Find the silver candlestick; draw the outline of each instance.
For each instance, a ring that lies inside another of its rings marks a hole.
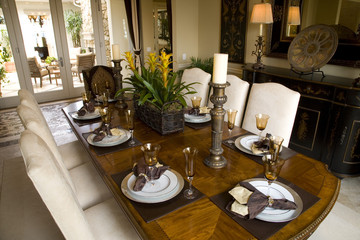
[[[231,85],[229,82],[222,84],[217,84],[210,82],[209,84],[213,89],[213,94],[210,98],[210,100],[214,105],[210,112],[211,116],[211,125],[212,129],[211,136],[212,144],[210,150],[210,156],[206,157],[203,162],[207,166],[213,168],[222,168],[226,166],[227,160],[222,156],[223,150],[221,146],[222,142],[223,125],[224,121],[224,116],[226,112],[223,108],[223,104],[227,102],[227,97],[225,94],[225,88]]]
[[[122,83],[122,76],[121,72],[122,68],[121,65],[121,61],[124,59],[120,59],[116,60],[112,60],[112,61],[114,64],[113,70],[114,74],[114,77],[116,81],[115,83],[116,87],[116,92],[121,89],[123,88]],[[127,108],[128,106],[124,99],[123,93],[118,97],[118,101],[115,106],[122,109]]]

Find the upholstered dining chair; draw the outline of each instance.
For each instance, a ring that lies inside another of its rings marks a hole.
[[[65,179],[57,166],[53,155],[44,141],[30,130],[26,130],[21,134],[20,141],[20,147],[24,160],[28,176],[32,181],[37,191],[66,239],[83,240],[100,239],[104,240],[123,239],[139,239],[137,232],[127,218],[125,214],[117,204],[114,198],[110,198],[86,209],[82,209],[80,204],[75,195],[72,188]]]
[[[51,82],[51,76],[49,70],[45,67],[41,66],[36,57],[29,57],[31,58],[27,58],[27,60],[29,67],[30,72],[32,79],[33,77],[36,85],[36,78],[39,78],[40,80],[40,88],[42,88],[42,82],[44,77],[47,76],[49,77],[50,84]]]
[[[230,84],[230,86],[225,89],[225,93],[227,97],[227,101],[223,106],[225,110],[230,109],[234,109],[238,111],[237,116],[236,114],[235,125],[237,126],[241,126],[242,121],[249,89],[249,83],[245,81],[234,75],[227,75],[227,80]],[[210,100],[208,103],[208,107],[212,108],[213,104]],[[226,113],[225,116],[224,121],[227,121],[228,117]],[[210,96],[212,95],[212,91],[211,90]]]
[[[64,144],[57,146],[58,150],[60,153],[67,169],[71,169],[89,161],[88,155],[85,149],[82,145],[78,140],[74,140],[74,141]],[[33,94],[26,90],[23,89],[18,91],[18,95],[20,99],[20,103],[21,105],[29,107],[33,112],[41,121],[42,125],[48,128],[47,122]],[[51,136],[49,134],[48,138],[53,138],[52,133]],[[51,133],[50,129],[47,131]]]
[[[195,84],[191,86],[198,92],[194,94],[185,95],[187,105],[191,107],[192,106],[191,97],[196,96],[200,96],[202,99],[200,107],[201,106],[206,106],[207,104],[209,92],[209,83],[211,79],[211,74],[208,73],[199,68],[193,68],[189,69],[185,69],[183,73],[181,81],[187,84],[198,82],[200,84]]]
[[[300,97],[300,93],[292,90],[278,83],[256,83],[252,85],[250,92],[242,126],[246,130],[255,133],[259,132],[256,127],[255,115],[259,113],[268,114],[270,118],[264,132],[283,137],[284,139],[283,146],[287,147],[289,143]]]
[[[81,75],[83,70],[85,70],[89,69],[94,66],[95,62],[95,54],[93,53],[83,53],[85,54],[80,54],[76,55],[76,61],[74,65],[72,66],[71,71],[76,74],[79,78],[80,82],[82,82]]]
[[[94,96],[95,96],[95,92],[97,87],[98,94],[101,95],[105,92],[107,83],[110,90],[110,95],[114,97],[116,88],[114,74],[112,68],[106,66],[98,65],[86,70],[84,70],[83,73],[85,89],[87,91],[91,91],[93,95]]]
[[[111,197],[111,194],[104,183],[91,162],[87,161],[84,163],[69,170],[65,167],[65,161],[68,161],[77,156],[73,155],[67,156],[71,159],[64,159],[60,153],[53,137],[48,127],[43,124],[36,114],[29,108],[19,104],[17,111],[25,128],[37,134],[47,145],[54,157],[55,163],[66,180],[73,190],[77,197],[82,208],[86,209]],[[84,155],[89,158],[88,154]]]

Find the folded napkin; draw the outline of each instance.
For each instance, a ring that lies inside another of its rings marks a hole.
[[[190,111],[189,109],[187,113],[190,115],[199,116],[203,116],[207,114],[208,113],[210,113],[210,108],[206,107],[201,107],[199,108],[191,108]]]
[[[84,116],[87,112],[91,113],[95,111],[95,107],[93,102],[88,102],[90,103],[84,103],[84,107],[83,105],[77,112],[78,116]]]
[[[93,134],[95,134],[95,136],[93,139],[94,142],[98,142],[103,141],[101,140],[107,136],[119,136],[126,133],[122,132],[124,131],[120,131],[117,127],[113,127],[112,128],[111,123],[109,129],[104,125],[106,124],[102,124],[101,126],[93,131]]]
[[[268,206],[277,209],[282,209],[287,210],[292,209],[296,209],[297,207],[296,203],[293,202],[286,199],[273,199],[272,198],[270,202],[268,197],[259,191],[248,182],[242,182],[237,185],[232,189],[229,192],[234,198],[226,207],[227,210],[242,218],[248,219],[252,219],[256,217],[260,213]]]
[[[252,144],[251,149],[253,153],[258,155],[259,154],[268,153],[270,148],[270,142],[269,138],[271,137],[271,134],[267,133],[265,138],[262,139],[258,141],[256,141]]]
[[[145,185],[148,180],[152,178],[151,177],[152,175],[155,180],[159,179],[164,172],[169,169],[169,166],[163,166],[162,164],[158,163],[155,165],[153,171],[150,170],[148,165],[146,165],[145,161],[146,160],[142,159],[137,163],[135,164],[132,170],[137,179],[136,178],[135,184],[133,188],[134,191],[141,191]]]

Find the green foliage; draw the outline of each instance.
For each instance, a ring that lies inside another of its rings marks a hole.
[[[65,26],[67,31],[71,36],[73,44],[73,47],[80,47],[81,45],[81,36],[80,34],[82,27],[83,22],[81,13],[80,11],[68,10],[66,11],[65,12]]]
[[[134,74],[129,78],[126,79],[122,82],[130,84],[134,87],[130,88],[125,88],[120,90],[116,93],[116,97],[120,96],[124,92],[132,92],[138,100],[138,104],[141,105],[147,103],[151,104],[160,110],[170,110],[168,109],[163,109],[164,105],[171,106],[166,103],[177,101],[180,102],[181,105],[185,107],[187,106],[185,99],[184,100],[185,95],[192,94],[196,93],[195,89],[191,86],[199,83],[195,83],[187,84],[180,82],[176,83],[177,73],[170,71],[167,76],[167,78],[164,82],[164,77],[162,72],[159,68],[160,64],[156,64],[157,68],[152,72],[150,66],[149,68],[141,67],[141,75],[137,70],[133,69],[132,70]]]
[[[57,60],[57,58],[49,56],[45,59],[45,61],[47,64],[51,64],[52,62]]]
[[[6,62],[10,61],[12,57],[12,54],[10,44],[10,40],[8,35],[7,30],[3,29],[1,31],[1,44],[0,44],[3,48],[3,55],[7,55],[5,57],[7,58]]]
[[[213,58],[206,58],[202,60],[203,59],[199,58],[192,57],[190,58],[191,62],[191,68],[199,68],[208,73],[212,74],[213,70]]]

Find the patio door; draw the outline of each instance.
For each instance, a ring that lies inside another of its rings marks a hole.
[[[95,32],[93,22],[97,23],[101,17],[101,11],[98,7],[98,0],[0,0],[1,5],[0,18],[1,37],[5,31],[9,42],[6,48],[10,50],[10,58],[14,66],[13,70],[6,73],[8,81],[2,85],[3,96],[0,100],[0,108],[12,107],[18,104],[17,89],[27,89],[34,92],[35,96],[39,102],[58,100],[80,96],[80,92],[84,89],[83,77],[78,59],[94,59],[92,64],[106,64],[106,59],[103,48],[104,37],[102,33],[101,25],[97,24]]]

